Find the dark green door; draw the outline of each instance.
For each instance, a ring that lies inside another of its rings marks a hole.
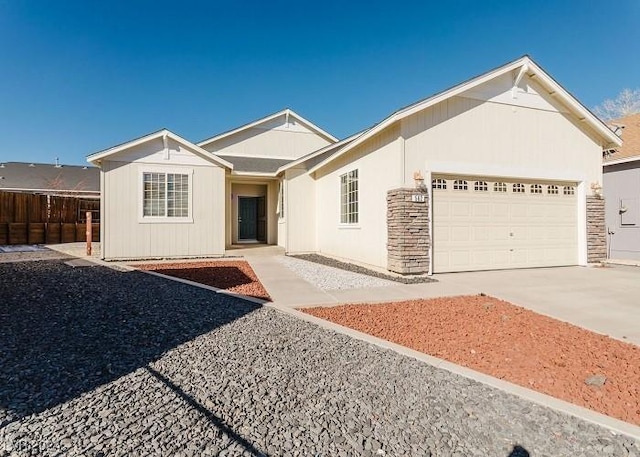
[[[238,236],[239,240],[257,240],[257,198],[253,197],[238,197],[238,219],[239,227]]]

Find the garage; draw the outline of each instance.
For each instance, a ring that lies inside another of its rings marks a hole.
[[[537,180],[526,180],[465,176],[433,175],[433,273],[466,271],[578,265],[578,215],[576,191],[578,183]]]

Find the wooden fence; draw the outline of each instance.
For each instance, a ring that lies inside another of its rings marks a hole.
[[[99,200],[68,197],[8,192],[0,191],[0,245],[31,244],[51,244],[86,241],[86,212],[90,211],[92,215],[92,241],[99,241],[100,215],[100,205]]]

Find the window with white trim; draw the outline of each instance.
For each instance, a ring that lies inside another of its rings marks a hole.
[[[565,186],[563,189],[563,194],[566,195],[574,195],[575,193],[575,188],[572,186]]]
[[[535,194],[541,194],[543,193],[543,189],[541,185],[537,184],[532,184],[530,188],[530,193]]]
[[[143,217],[150,217],[185,218],[189,217],[189,194],[190,190],[188,174],[169,173],[159,172],[143,172]]]
[[[468,190],[468,184],[466,180],[455,180],[453,185],[453,189],[456,190]]]
[[[474,189],[475,191],[484,192],[488,191],[488,186],[487,182],[483,181],[476,181],[474,184]]]
[[[432,180],[432,187],[433,189],[437,189],[446,190],[447,188],[447,183],[445,179],[438,178]]]
[[[340,222],[343,224],[357,224],[359,219],[358,181],[358,170],[356,169],[340,176],[340,193],[341,199]]]
[[[514,183],[512,187],[512,192],[515,193],[525,193],[525,185],[520,183]]]
[[[506,193],[507,191],[507,184],[503,182],[495,182],[494,185],[494,189],[493,187],[494,192],[502,192]]]
[[[554,185],[548,185],[547,188],[547,193],[550,195],[557,195],[559,194],[559,190],[558,186]]]

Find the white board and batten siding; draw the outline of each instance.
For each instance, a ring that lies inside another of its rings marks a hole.
[[[482,177],[433,175],[435,182],[432,193],[433,205],[433,268],[435,273],[500,269],[574,265],[578,263],[577,200],[575,192],[575,183],[521,180]]]
[[[165,151],[162,139],[158,139],[123,152],[102,162],[103,198],[104,209],[102,254],[105,259],[159,258],[163,257],[170,258],[224,255],[224,219],[225,169],[202,158],[175,142],[169,140],[169,154]],[[142,217],[142,200],[141,187],[142,174],[146,171],[159,171],[168,173],[185,172],[191,176],[191,222],[157,222],[145,221]]]
[[[398,125],[383,131],[356,148],[347,155],[336,160],[326,167],[316,171],[316,198],[317,252],[335,257],[351,260],[383,269],[387,268],[387,191],[402,186],[402,161]],[[340,224],[340,176],[356,169],[358,170],[358,197],[359,219],[357,224]]]
[[[586,193],[592,183],[602,183],[601,158],[602,146],[581,122],[571,117],[563,106],[525,77],[512,97],[512,76],[507,75],[461,96],[453,97],[402,120],[402,135],[405,153],[405,185],[411,185],[414,170],[424,170],[429,179],[445,176],[467,178],[470,186],[477,180],[489,182],[523,183],[527,190],[525,195],[473,194],[445,194],[433,189],[433,272],[481,270],[488,269],[586,264]],[[556,199],[546,194],[548,185],[569,186],[575,187],[575,194]],[[531,184],[542,184],[545,195],[529,194]]]
[[[257,126],[248,128],[222,138],[211,143],[202,145],[203,149],[221,155],[256,157],[265,157],[277,159],[296,159],[330,144],[329,140],[319,135],[291,117],[287,123],[284,115]]]

